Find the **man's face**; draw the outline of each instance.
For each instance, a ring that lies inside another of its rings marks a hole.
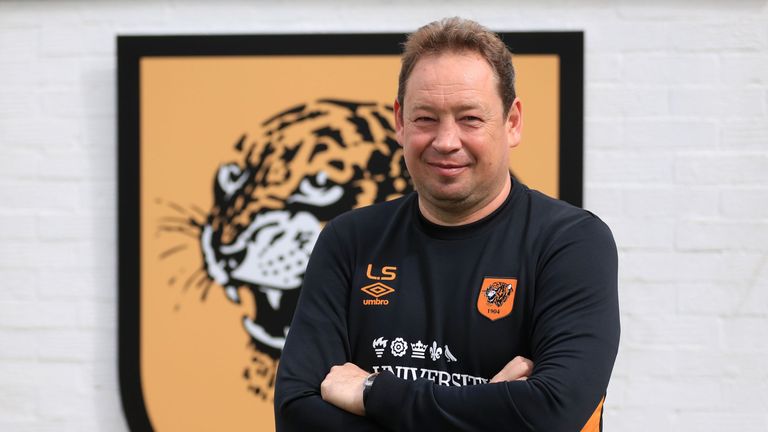
[[[521,124],[520,103],[517,98],[505,116],[496,78],[488,62],[475,52],[459,52],[425,56],[418,60],[408,80],[403,105],[395,104],[398,142],[403,146],[406,164],[422,200],[428,207],[455,214],[471,212],[486,205],[501,192],[508,179],[508,150],[519,143]]]

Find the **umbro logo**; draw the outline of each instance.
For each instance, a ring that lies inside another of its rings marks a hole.
[[[387,285],[379,282],[366,286],[360,289],[367,294],[375,298],[378,298],[394,292],[395,290]]]
[[[369,306],[378,305],[388,305],[390,300],[380,298],[395,292],[395,289],[380,281],[384,280],[388,281],[395,280],[397,276],[396,273],[398,267],[390,266],[383,266],[378,276],[373,270],[373,264],[368,264],[366,271],[366,277],[369,279],[378,281],[361,288],[361,291],[374,298],[362,299],[363,305]]]
[[[380,282],[375,283],[370,285],[365,286],[360,290],[374,298],[363,299],[363,305],[389,305],[389,300],[379,298],[395,292],[393,288],[385,284]]]

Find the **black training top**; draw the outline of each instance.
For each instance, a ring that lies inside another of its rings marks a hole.
[[[480,221],[456,228],[431,224],[419,212],[417,194],[346,213],[331,221],[320,235],[308,266],[301,294],[278,369],[275,398],[277,429],[286,431],[409,430],[548,431],[600,430],[602,404],[617,351],[619,336],[616,247],[609,229],[596,215],[514,183],[509,196],[501,207]],[[319,385],[332,366],[351,362],[366,370],[384,372],[377,377],[366,401],[366,417],[352,415],[321,400]],[[517,355],[531,359],[536,366],[528,380],[488,384],[489,380]]]

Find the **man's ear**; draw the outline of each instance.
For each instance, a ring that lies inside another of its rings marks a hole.
[[[506,120],[506,131],[508,139],[509,147],[512,148],[516,147],[521,142],[523,120],[522,111],[522,105],[519,98],[515,98],[508,112]]]
[[[396,139],[399,145],[403,147],[403,116],[402,107],[396,98],[393,105],[394,107],[395,123],[396,135]]]

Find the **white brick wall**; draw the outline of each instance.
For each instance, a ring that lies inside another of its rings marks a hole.
[[[115,123],[115,34],[406,31],[445,15],[465,15],[498,30],[584,30],[586,34],[586,206],[611,224],[619,246],[623,339],[606,406],[606,431],[768,431],[768,156],[768,6],[759,0],[644,2],[640,1],[542,2],[345,1],[288,3],[235,0],[221,2],[125,1],[0,2],[0,378],[0,431],[126,431],[119,404],[116,364]]]

